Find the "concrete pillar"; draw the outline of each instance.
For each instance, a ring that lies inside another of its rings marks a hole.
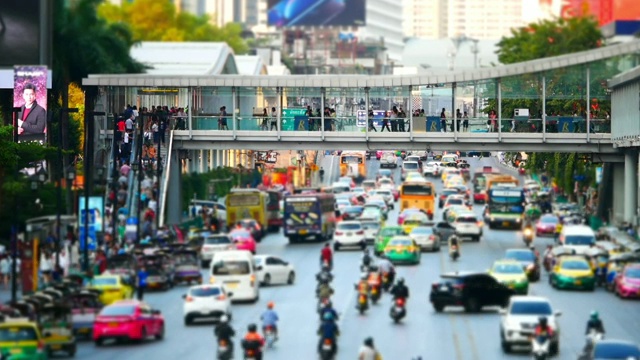
[[[203,162],[203,172],[205,172],[205,173],[209,171],[211,167],[210,162],[210,158],[209,153],[210,155],[210,150],[202,150]]]
[[[625,199],[627,196],[624,191],[619,190],[625,188],[625,168],[624,163],[617,162],[619,163],[612,163],[613,191],[613,204],[611,212],[610,221],[613,223],[618,222],[623,220],[624,216]]]
[[[625,153],[624,174],[624,221],[633,222],[637,207],[638,191],[638,152],[634,150]]]

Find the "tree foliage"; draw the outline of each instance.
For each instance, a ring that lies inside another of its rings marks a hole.
[[[220,27],[212,25],[208,16],[198,16],[185,12],[179,12],[170,0],[136,0],[132,2],[124,2],[119,6],[106,2],[100,5],[99,14],[111,24],[117,24],[131,29],[133,41],[163,41],[170,42],[193,41],[203,41],[226,42],[237,54],[247,53],[248,47],[242,36],[242,28],[240,24],[230,23]]]

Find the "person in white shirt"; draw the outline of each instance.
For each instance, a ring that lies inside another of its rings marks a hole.
[[[364,344],[363,345],[360,349],[359,351],[358,360],[376,360],[381,359],[381,358],[376,350],[374,346],[373,339],[374,338],[369,337],[364,340]]]
[[[133,112],[130,117],[125,121],[125,128],[127,132],[129,131],[133,131],[134,124],[133,119],[135,118],[133,114]]]
[[[50,280],[51,282],[51,278],[53,267],[53,263],[50,254],[43,251],[41,255],[40,262],[40,270],[43,276],[44,280],[44,284],[49,284]]]
[[[155,214],[157,207],[157,201],[153,198],[151,198],[148,203],[148,208],[151,209]]]

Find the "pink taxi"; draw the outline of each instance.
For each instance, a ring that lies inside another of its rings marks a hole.
[[[152,309],[147,303],[134,300],[121,300],[103,308],[96,318],[93,327],[93,339],[96,346],[101,346],[106,339],[121,339],[142,341],[152,336],[157,340],[162,340],[165,333],[165,326],[164,319],[159,310]]]
[[[623,298],[640,298],[640,264],[636,263],[626,265],[622,272],[615,278],[615,294]]]
[[[255,255],[257,246],[255,240],[249,231],[245,229],[233,229],[229,234],[229,235],[236,246],[237,250],[244,250],[249,251]]]

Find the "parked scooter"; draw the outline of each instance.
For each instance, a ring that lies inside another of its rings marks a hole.
[[[399,298],[398,298],[392,306],[390,310],[390,315],[396,324],[397,323],[403,318],[406,316],[405,299]]]

